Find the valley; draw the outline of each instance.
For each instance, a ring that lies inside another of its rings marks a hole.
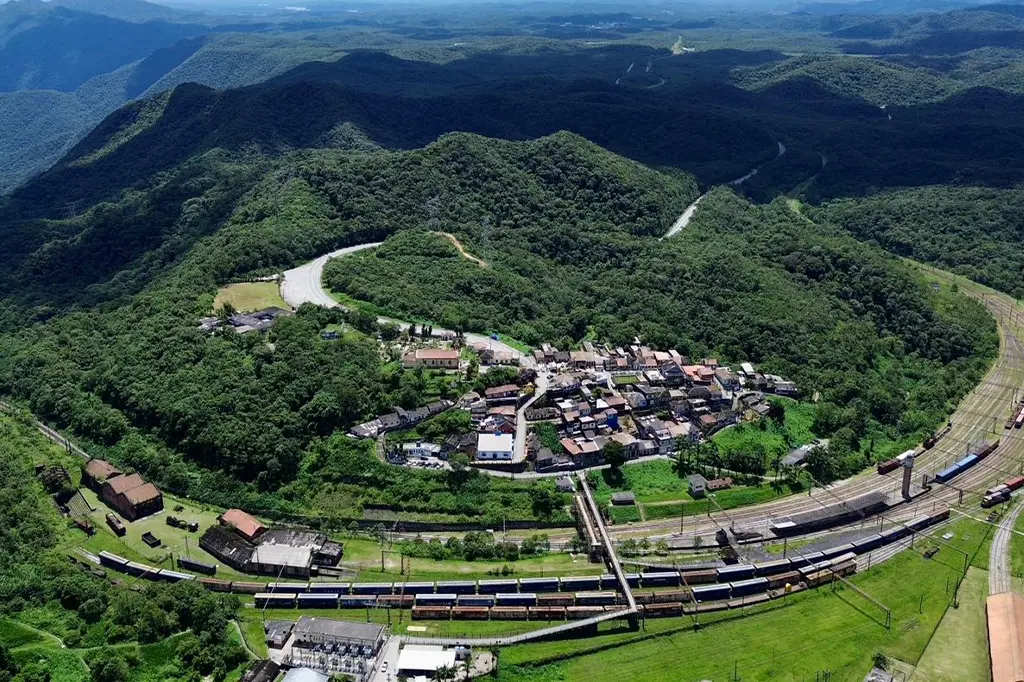
[[[14,0],[0,5],[0,594],[1,682],[392,682],[396,679],[561,682],[589,679],[1003,681],[1019,646],[1021,435],[1024,411],[1021,111],[1024,16],[1014,5],[869,0],[840,4],[534,5],[333,4],[288,8],[251,3],[158,6],[142,0]]]

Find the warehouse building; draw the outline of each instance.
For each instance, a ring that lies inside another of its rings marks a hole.
[[[454,668],[456,663],[456,652],[452,649],[446,649],[441,646],[415,645],[406,645],[400,652],[397,667],[397,675],[412,680],[420,678],[428,680],[435,679],[435,672],[442,668]]]
[[[1024,679],[1024,608],[1024,597],[1013,592],[1006,592],[989,596],[986,603],[986,611],[989,640],[992,682],[1019,682]]]
[[[372,658],[377,654],[385,640],[385,626],[375,624],[341,621],[315,617],[301,616],[293,629],[294,641],[292,645],[307,648],[314,648],[323,645],[359,650],[364,657]]]
[[[254,541],[267,529],[264,525],[252,516],[245,512],[239,509],[229,509],[217,519],[221,524],[232,529],[250,542]]]
[[[104,460],[93,458],[86,463],[83,469],[82,483],[98,495],[101,495],[103,485],[111,478],[122,475],[122,472],[110,463]]]
[[[240,533],[226,526],[210,526],[200,539],[201,548],[224,563],[239,571],[266,575],[307,578],[313,574],[316,566],[335,566],[340,561],[343,549],[341,544],[331,541],[325,534],[311,531],[284,528],[264,530],[256,542],[250,542]]]
[[[125,518],[131,521],[159,512],[163,509],[163,502],[162,493],[151,483],[147,483],[139,474],[135,473],[130,475],[118,475],[110,477],[101,487],[101,496],[106,503],[117,510]]]

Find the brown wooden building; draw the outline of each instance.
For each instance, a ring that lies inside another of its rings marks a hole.
[[[101,495],[104,501],[112,507],[118,510],[123,517],[131,521],[153,514],[163,509],[163,500],[161,492],[151,483],[147,483],[138,473],[127,475],[119,475],[108,479],[103,485]]]

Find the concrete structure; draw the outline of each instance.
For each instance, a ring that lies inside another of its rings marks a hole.
[[[408,458],[422,458],[439,457],[441,452],[441,445],[433,443],[418,442],[403,443],[402,448],[402,455]]]
[[[315,647],[321,645],[340,645],[350,647],[357,647],[364,651],[364,656],[369,658],[377,654],[385,639],[383,626],[370,623],[363,623],[333,620],[324,618],[301,616],[293,629],[294,645],[302,647]]]
[[[412,679],[433,679],[435,673],[438,669],[446,667],[454,668],[456,661],[456,654],[454,650],[445,648],[441,646],[417,645],[406,645],[400,652],[397,668],[397,674]]]
[[[1005,592],[987,597],[986,610],[988,627],[992,682],[1021,682],[1024,678],[1024,617],[1024,598],[1013,592]]]
[[[301,667],[299,668],[294,668],[288,671],[281,682],[329,682],[330,678],[326,675],[313,669]]]
[[[503,433],[498,434],[490,433],[482,433],[478,435],[476,460],[503,461],[510,461],[513,459],[514,447],[514,439],[512,435]]]

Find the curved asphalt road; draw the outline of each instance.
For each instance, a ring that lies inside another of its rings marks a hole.
[[[281,297],[289,305],[296,308],[307,302],[326,307],[337,307],[347,309],[327,293],[322,284],[323,269],[329,260],[380,246],[380,242],[351,246],[328,253],[298,267],[285,271],[280,288]],[[482,334],[468,333],[463,335],[468,343],[485,343],[493,350],[507,352],[521,361],[525,367],[533,364],[532,357],[501,341]],[[378,318],[378,322],[395,324],[404,329],[410,327],[409,323],[382,316]],[[455,333],[450,330],[434,327],[435,336]]]

